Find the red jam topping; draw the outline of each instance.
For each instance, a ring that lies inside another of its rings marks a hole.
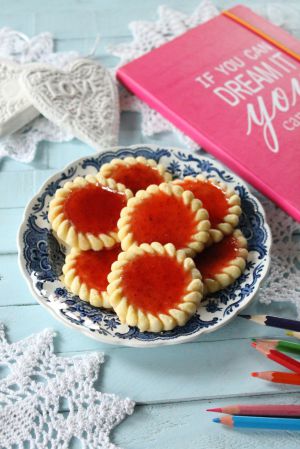
[[[194,213],[186,206],[180,198],[168,195],[163,192],[160,192],[148,198],[138,205],[132,215],[131,224],[131,229],[135,240],[140,244],[144,243],[158,242],[162,244],[173,243],[177,249],[185,247],[191,242],[191,238],[197,231]]]
[[[218,224],[223,222],[224,217],[227,215],[229,206],[225,195],[222,189],[208,181],[203,181],[197,180],[193,181],[189,180],[184,180],[178,184],[186,190],[191,190],[196,198],[201,200],[204,208],[208,211],[211,225],[214,229]]]
[[[123,268],[122,281],[122,286],[124,294],[132,305],[144,312],[149,312],[155,315],[162,313],[166,313],[171,309],[177,306],[181,302],[191,278],[190,273],[185,272],[181,265],[174,259],[167,256],[145,254],[136,258],[131,261]]]
[[[113,168],[110,176],[117,182],[124,184],[128,188],[135,194],[138,190],[145,190],[149,185],[154,184],[158,185],[164,181],[164,178],[160,174],[157,169],[149,166],[142,163],[135,163],[137,164],[127,166],[122,164],[116,165]]]
[[[102,233],[107,233],[111,231],[116,231],[117,226],[117,222],[120,216],[121,209],[126,206],[126,195],[112,190],[99,184],[88,184],[87,186],[73,190],[66,199],[64,206],[64,212],[66,216],[73,224],[77,231],[84,233],[91,233],[95,235]]]
[[[238,249],[239,249],[237,240],[232,236],[227,236],[222,241],[211,246],[206,249],[201,253],[197,254],[197,255],[194,261],[198,270],[201,272],[203,279],[211,278],[215,275],[220,273],[230,262],[238,256]]]
[[[111,266],[113,262],[117,260],[118,255],[121,250],[119,246],[109,249],[104,249],[100,251],[96,251],[90,250],[86,251],[82,251],[79,256],[76,256],[75,269],[82,283],[84,283],[90,288],[96,289],[98,291],[105,291],[108,284],[107,277],[111,270]]]

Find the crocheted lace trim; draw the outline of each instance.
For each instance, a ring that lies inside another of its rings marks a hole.
[[[158,7],[158,19],[156,22],[144,21],[137,21],[129,24],[129,28],[133,36],[133,40],[128,43],[123,43],[116,45],[112,45],[108,47],[110,53],[120,58],[117,68],[173,39],[188,30],[214,17],[220,13],[210,1],[206,0],[199,5],[191,15],[187,15],[179,11],[163,6]],[[136,111],[142,113],[142,134],[147,136],[166,131],[171,131],[178,135],[183,142],[191,148],[198,148],[199,146],[188,137],[182,133],[168,121],[157,112],[123,88],[120,88],[120,102],[121,110],[126,111]]]
[[[97,353],[74,357],[57,357],[53,350],[53,331],[47,330],[10,345],[6,339],[3,326],[0,327],[0,447],[20,449],[26,448],[31,449],[61,449],[71,447],[75,439],[79,440],[82,448],[95,449],[112,449],[117,447],[110,442],[109,435],[112,429],[122,421],[127,414],[133,414],[134,402],[128,399],[121,399],[113,394],[102,393],[94,389],[93,385],[98,375],[99,366],[103,361],[103,354]]]

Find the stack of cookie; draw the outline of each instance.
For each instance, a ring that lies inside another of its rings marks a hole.
[[[237,227],[241,211],[239,195],[219,181],[201,175],[174,180],[163,166],[150,159],[129,157],[124,159],[115,159],[102,166],[99,173],[76,178],[57,190],[50,204],[48,217],[55,235],[69,249],[63,268],[62,281],[71,292],[96,307],[113,308],[122,323],[137,327],[142,331],[160,332],[170,330],[178,325],[182,326],[195,314],[203,296],[226,287],[235,281],[245,269],[248,252],[246,239]]]

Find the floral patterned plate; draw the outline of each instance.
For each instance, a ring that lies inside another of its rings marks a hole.
[[[64,323],[98,340],[108,343],[139,347],[146,347],[180,343],[192,340],[202,334],[214,331],[230,321],[234,316],[252,300],[268,270],[270,255],[271,236],[261,204],[249,191],[243,182],[216,162],[197,153],[178,149],[144,145],[120,147],[77,160],[50,178],[27,206],[19,232],[18,244],[20,268],[37,300]],[[94,307],[68,292],[59,279],[64,259],[64,249],[56,240],[52,234],[47,217],[49,202],[57,189],[67,181],[76,177],[99,171],[101,165],[116,157],[137,156],[139,155],[153,159],[165,165],[175,178],[202,173],[211,177],[216,177],[233,187],[241,196],[243,213],[240,219],[240,226],[248,241],[249,255],[245,272],[233,285],[209,297],[202,303],[194,317],[184,327],[178,327],[171,331],[159,333],[141,332],[137,329],[122,325],[114,313]]]

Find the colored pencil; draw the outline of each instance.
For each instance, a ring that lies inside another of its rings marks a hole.
[[[287,331],[286,334],[286,335],[291,336],[295,338],[300,339],[300,332]]]
[[[239,314],[238,316],[255,322],[262,325],[268,326],[285,329],[288,330],[296,331],[300,331],[300,321],[293,320],[277,317],[265,315],[247,315]]]
[[[232,415],[252,416],[286,416],[290,417],[295,416],[300,417],[300,405],[279,405],[274,404],[270,405],[238,405],[228,406],[221,408],[208,409],[207,411],[220,413],[224,413]],[[298,376],[300,380],[300,376],[293,374],[289,374],[293,376]],[[256,374],[255,372],[251,375]],[[277,374],[282,374],[281,372]]]
[[[295,354],[300,354],[300,344],[294,342],[282,340],[262,339],[254,339],[252,340],[258,344],[262,344],[267,346],[271,349],[275,349],[282,352],[294,353]]]
[[[220,423],[233,428],[251,428],[268,429],[281,430],[300,431],[300,419],[288,418],[266,417],[243,416],[237,415],[238,416],[225,415],[224,417],[212,419],[214,423]]]
[[[300,376],[299,374],[271,371],[267,371],[263,372],[255,372],[251,373],[252,376],[261,379],[276,383],[279,383],[295,385],[300,385]]]
[[[252,346],[263,354],[268,358],[296,373],[300,373],[300,362],[276,350],[270,349],[267,348],[262,345],[254,343],[252,343]]]

